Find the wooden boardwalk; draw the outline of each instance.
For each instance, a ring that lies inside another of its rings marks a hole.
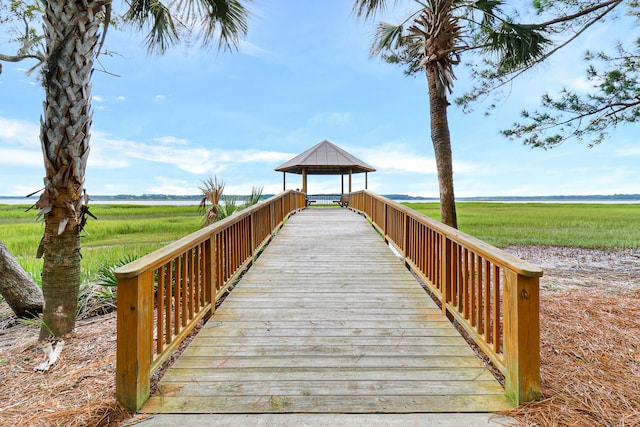
[[[160,382],[158,390],[143,407],[141,413],[373,413],[492,412],[510,407],[501,387],[409,272],[362,216],[345,209],[308,209],[292,217]]]

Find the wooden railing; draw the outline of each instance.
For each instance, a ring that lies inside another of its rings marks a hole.
[[[305,194],[298,192],[288,191],[239,212],[226,219],[204,228],[118,269],[115,274],[118,279],[117,304],[117,334],[116,397],[126,408],[136,411],[149,398],[150,377],[185,339],[201,319],[209,317],[214,311],[216,302],[251,264],[255,258],[288,216],[305,207]]]
[[[366,215],[387,241],[394,246],[404,259],[407,266],[413,270],[438,298],[446,315],[460,324],[505,377],[505,392],[514,404],[540,399],[539,288],[539,278],[543,273],[541,269],[473,237],[418,213],[404,206],[365,190],[350,194],[349,207]]]

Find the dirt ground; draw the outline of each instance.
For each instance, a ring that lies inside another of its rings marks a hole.
[[[507,251],[543,268],[545,274],[541,280],[541,348],[542,400],[518,408],[511,413],[525,426],[640,426],[640,297],[640,249],[603,250],[547,247],[508,247]],[[115,426],[132,416],[115,402],[115,313],[79,321],[76,331],[65,339],[65,346],[58,361],[45,373],[34,371],[34,367],[43,361],[42,345],[37,342],[38,327],[17,322],[3,302],[0,311],[0,426]]]

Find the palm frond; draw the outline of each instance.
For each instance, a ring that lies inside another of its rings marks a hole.
[[[218,206],[216,221],[224,219],[232,215],[240,209],[238,205],[238,200],[236,196],[224,196],[223,203]]]
[[[371,56],[377,55],[384,51],[392,51],[397,49],[403,45],[403,35],[404,29],[402,25],[397,25],[386,22],[380,22],[377,26],[370,52]]]
[[[366,19],[373,18],[376,14],[381,13],[386,9],[386,0],[356,0],[351,10],[356,14],[357,17],[362,17],[362,16]],[[394,0],[394,4],[398,1]]]
[[[499,7],[503,5],[503,1],[497,0],[479,0],[474,2],[469,6],[470,10],[474,10],[480,12],[482,16],[480,23],[480,28],[490,28],[494,25],[497,18],[497,14]]]
[[[227,50],[237,48],[240,42],[240,37],[246,36],[248,29],[248,24],[249,12],[239,0],[200,0],[206,7],[206,13],[203,18],[203,41],[204,45],[210,45],[217,37],[217,50]]]
[[[140,28],[150,27],[148,35],[146,37],[146,42],[149,53],[156,52],[163,53],[172,45],[176,44],[179,38],[174,20],[168,7],[158,0],[131,0],[129,9],[125,15],[125,22],[132,23]]]
[[[512,71],[531,64],[544,55],[546,46],[552,42],[544,36],[542,27],[535,25],[530,25],[518,24],[508,21],[504,21],[498,29],[488,32],[486,49],[497,53],[499,71],[504,72]]]
[[[226,50],[238,47],[241,37],[247,36],[249,12],[241,0],[181,0],[166,2],[159,0],[132,0],[125,21],[133,23],[141,28],[146,26],[150,28],[146,41],[149,52],[155,52],[164,53],[169,46],[177,44],[179,40],[179,27],[194,37],[201,38],[203,46],[209,46],[215,43],[218,50]]]
[[[245,208],[248,207],[252,206],[258,203],[262,197],[263,187],[252,187],[252,191],[250,196],[249,197],[249,198],[244,205]]]

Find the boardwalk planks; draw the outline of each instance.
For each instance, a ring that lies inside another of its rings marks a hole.
[[[143,413],[241,413],[314,412],[318,413],[493,412],[510,407],[504,391],[400,261],[362,217],[344,209],[308,209],[292,217],[162,380],[157,391],[142,408]]]

